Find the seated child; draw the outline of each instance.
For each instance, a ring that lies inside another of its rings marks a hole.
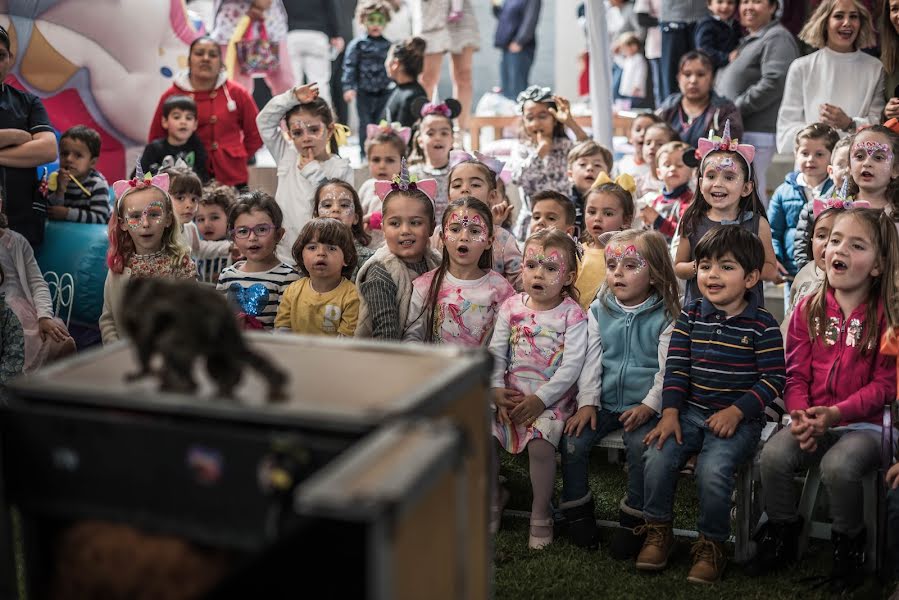
[[[649,165],[643,160],[643,146],[645,130],[652,124],[663,122],[656,114],[643,112],[638,114],[631,123],[628,140],[633,149],[633,153],[624,155],[614,166],[611,172],[614,177],[620,174],[630,174],[635,180],[649,172]]]
[[[645,226],[661,232],[669,243],[675,235],[680,218],[692,202],[694,193],[691,188],[691,181],[693,174],[693,167],[685,164],[684,155],[694,151],[687,143],[675,141],[663,145],[656,153],[658,178],[663,184],[661,192],[653,199],[649,193],[642,201],[641,218]]]
[[[561,193],[552,191],[542,191],[535,194],[531,199],[531,214],[529,234],[531,235],[545,229],[558,229],[569,236],[573,236],[575,232],[576,209],[574,203]]]
[[[205,147],[196,134],[198,124],[196,103],[191,97],[183,95],[174,95],[166,98],[162,106],[161,126],[166,132],[166,137],[153,140],[145,147],[140,160],[141,167],[144,172],[158,172],[169,167],[180,166],[180,160],[201,179],[204,184],[210,179],[207,169],[207,155]]]
[[[101,139],[99,133],[92,129],[81,125],[76,125],[62,134],[59,144],[60,169],[50,177],[47,213],[50,220],[64,220],[82,223],[106,224],[110,215],[109,186],[107,181],[95,168],[101,149]]]
[[[355,249],[351,230],[338,220],[330,218],[314,218],[305,224],[293,247],[294,260],[304,277],[290,284],[285,291],[280,302],[275,320],[274,329],[304,334],[353,337],[359,315],[360,299],[354,284],[348,279],[356,264]]]
[[[411,129],[407,127],[395,129],[393,125],[382,122],[370,130],[366,142],[366,152],[370,177],[359,186],[358,195],[363,211],[363,224],[367,233],[372,237],[369,246],[372,250],[376,250],[384,244],[384,235],[382,229],[382,201],[375,192],[374,185],[376,180],[389,181],[400,173],[401,163],[406,156],[408,143],[411,138]]]
[[[701,297],[684,306],[673,332],[667,358],[662,397],[662,417],[654,429],[646,435],[643,465],[644,498],[643,509],[647,537],[635,563],[638,570],[657,571],[665,568],[674,545],[672,526],[674,494],[680,468],[689,456],[698,453],[695,472],[699,499],[699,537],[692,549],[693,564],[687,581],[710,584],[719,580],[725,566],[724,543],[730,536],[731,504],[735,472],[755,454],[765,418],[765,409],[782,393],[785,380],[783,345],[777,322],[749,292],[759,279],[765,263],[765,251],[759,238],[737,225],[722,225],[706,233],[695,247]]]
[[[375,252],[367,246],[371,241],[369,234],[364,230],[362,209],[358,195],[352,185],[340,179],[326,179],[316,188],[314,199],[313,217],[329,217],[340,221],[350,228],[353,237],[357,260],[354,268],[350,277],[350,282],[355,282],[356,275],[362,266]]]
[[[195,222],[203,241],[211,242],[228,240],[228,215],[237,197],[233,187],[221,185],[216,185],[205,189],[200,200]],[[232,262],[231,250],[223,247],[222,252],[217,255],[206,257],[198,261],[199,280],[211,283],[216,283],[222,270]]]
[[[300,278],[295,268],[280,261],[274,251],[284,233],[281,210],[273,197],[261,191],[254,191],[242,195],[232,207],[228,216],[228,227],[238,252],[244,258],[223,269],[218,280],[217,289],[225,293],[238,310],[239,319],[245,329],[272,329],[283,293],[291,283]]]
[[[450,166],[450,155],[454,142],[454,119],[462,112],[461,104],[453,98],[447,98],[440,102],[427,102],[421,99],[417,100],[413,106],[418,106],[420,118],[413,130],[415,131],[412,144],[416,163],[410,163],[409,171],[411,175],[420,179],[431,178],[437,181],[438,187],[434,198],[435,210],[435,219],[441,219],[448,202],[448,177]]]
[[[703,18],[697,23],[694,35],[695,49],[705,52],[710,58],[713,66],[716,70],[728,64],[731,60],[730,55],[738,46],[740,39],[740,26],[735,17],[738,1],[734,0],[706,0],[711,14]]]
[[[584,198],[595,182],[601,172],[609,173],[613,164],[613,157],[610,151],[592,140],[586,140],[575,145],[569,152],[567,157],[568,165],[567,175],[571,184],[569,198],[575,206],[575,236],[580,238],[584,231]]]
[[[5,293],[0,293],[0,400],[4,397],[7,383],[14,378],[23,373],[25,360],[24,337],[22,327],[14,312],[6,303]],[[0,287],[5,281],[5,272],[0,266]]]
[[[673,141],[680,141],[676,132],[666,122],[658,122],[648,126],[644,133],[642,149],[643,159],[648,168],[644,175],[636,179],[637,189],[634,197],[642,200],[647,194],[651,194],[651,198],[655,198],[662,190],[664,184],[657,178],[658,169],[657,152],[664,145]]]

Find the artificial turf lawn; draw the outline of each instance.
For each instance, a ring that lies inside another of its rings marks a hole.
[[[699,586],[685,581],[691,563],[689,550],[692,539],[680,539],[667,569],[660,573],[638,573],[631,562],[613,560],[607,552],[613,530],[603,528],[600,552],[582,550],[561,537],[541,552],[527,549],[528,519],[506,516],[495,539],[495,598],[515,600],[553,598],[576,599],[585,598],[651,598],[655,599],[732,598],[746,599],[827,598],[826,585],[814,591],[804,579],[829,573],[831,545],[826,541],[809,539],[809,549],[801,564],[779,575],[751,578],[744,574],[740,566],[729,562],[722,581],[713,586]],[[619,501],[625,493],[626,477],[621,465],[609,464],[603,460],[605,451],[595,451],[590,470],[590,486],[595,500],[597,519],[617,521]],[[518,457],[503,457],[501,472],[508,480],[506,486],[512,494],[507,509],[529,511],[531,495],[527,471],[527,457],[524,453]],[[674,528],[695,530],[698,502],[692,478],[681,478],[676,497]],[[852,597],[862,599],[886,598],[892,590],[891,586],[881,589],[872,576]],[[728,551],[731,556],[734,549],[728,544]],[[557,478],[557,493],[562,481]]]

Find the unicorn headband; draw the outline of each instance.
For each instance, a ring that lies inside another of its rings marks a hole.
[[[366,137],[371,139],[380,134],[393,133],[397,135],[408,145],[411,138],[411,129],[408,127],[404,127],[398,122],[389,122],[386,120],[382,120],[377,124],[368,124],[366,128]]]
[[[477,161],[483,163],[492,172],[499,177],[503,170],[505,163],[499,160],[494,157],[482,154],[475,150],[471,154],[463,150],[451,150],[450,155],[449,167],[452,168],[461,163],[467,161]]]
[[[863,208],[870,208],[870,203],[862,200],[855,200],[853,196],[848,196],[848,175],[844,179],[840,190],[833,196],[829,198],[815,198],[813,201],[813,216],[817,219],[820,214],[826,210],[832,209],[841,210],[847,210]]]
[[[630,174],[622,173],[613,180],[610,177],[607,173],[603,171],[599,175],[591,187],[591,190],[605,184],[613,184],[617,185],[626,191],[632,194],[636,193],[636,183],[634,179]]]
[[[135,176],[127,180],[119,180],[113,183],[113,188],[116,198],[117,207],[126,195],[133,191],[151,187],[155,187],[168,194],[170,179],[168,174],[164,173],[153,175],[150,173],[144,173],[138,159],[135,169]]]
[[[400,174],[395,176],[392,180],[376,180],[374,184],[375,193],[383,203],[387,195],[394,191],[413,191],[417,190],[421,191],[433,202],[437,192],[437,181],[433,179],[416,180],[415,176],[410,176],[405,157],[403,157],[401,163],[401,169]]]
[[[701,162],[713,151],[725,151],[734,152],[740,155],[744,160],[751,176],[752,170],[752,162],[755,154],[755,150],[754,146],[747,144],[740,144],[737,139],[731,137],[730,128],[730,120],[728,119],[725,124],[722,136],[718,137],[713,135],[714,130],[710,130],[708,138],[700,138],[697,147],[697,153]]]

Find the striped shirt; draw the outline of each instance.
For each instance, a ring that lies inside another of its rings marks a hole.
[[[240,270],[246,261],[240,261],[223,269],[219,277],[216,289],[225,292],[229,300],[234,304],[237,311],[253,316],[267,329],[272,329],[282,295],[290,284],[300,278],[299,273],[291,266],[281,263],[269,270],[257,272],[245,272]]]
[[[701,298],[684,307],[673,331],[666,363],[662,407],[683,409],[686,401],[704,409],[719,410],[736,404],[747,420],[761,418],[766,407],[770,406],[783,392],[786,377],[782,335],[775,319],[768,311],[760,307],[752,294],[747,294],[748,305],[742,313],[729,318],[706,299]]]
[[[398,286],[385,267],[376,262],[369,269],[366,279],[359,287],[360,294],[368,305],[372,324],[372,338],[390,340],[402,340],[405,324],[400,322],[400,311],[397,305],[397,298]],[[429,264],[423,259],[417,263],[406,265],[416,276],[420,276],[429,270]]]
[[[105,177],[93,168],[79,183],[91,194],[88,195],[75,181],[69,180],[62,197],[57,196],[49,200],[52,205],[62,205],[69,208],[66,220],[81,223],[106,224],[109,219],[111,210],[109,194],[109,185]]]

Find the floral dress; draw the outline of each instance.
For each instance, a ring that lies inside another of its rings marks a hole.
[[[576,383],[582,369],[587,345],[587,318],[582,308],[568,296],[555,308],[543,311],[533,310],[527,306],[528,294],[521,293],[511,297],[501,306],[490,345],[490,351],[495,360],[491,387],[515,389],[525,395],[537,394],[547,407],[531,425],[502,424],[496,415],[493,422],[493,435],[509,453],[520,453],[531,439],[544,439],[558,447],[565,421],[576,409]]]
[[[552,148],[547,156],[541,158],[537,152],[537,146],[529,140],[516,144],[511,153],[512,182],[520,187],[522,195],[522,205],[515,228],[515,234],[520,239],[524,239],[529,229],[531,210],[531,197],[541,191],[555,191],[567,197],[572,187],[567,175],[568,164],[567,157],[574,144],[568,137],[558,137],[553,140]]]
[[[0,390],[4,390],[7,383],[13,378],[23,372],[25,357],[25,341],[22,327],[16,315],[6,303],[5,294],[0,293]]]

